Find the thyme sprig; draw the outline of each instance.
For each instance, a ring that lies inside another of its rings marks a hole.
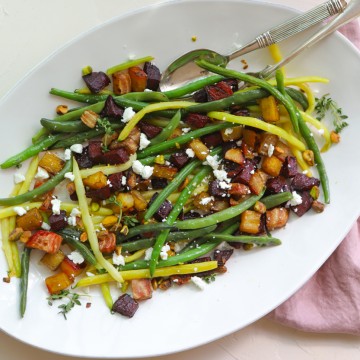
[[[81,306],[81,302],[80,302],[79,298],[81,295],[77,293],[73,293],[68,290],[63,290],[57,294],[53,294],[48,297],[47,296],[48,303],[51,307],[53,305],[54,301],[59,300],[68,299],[68,301],[67,302],[60,305],[57,307],[62,311],[59,311],[59,314],[62,314],[67,321],[67,316],[66,316],[75,306],[76,305]]]
[[[325,94],[320,98],[315,98],[316,102],[315,109],[316,113],[316,117],[320,122],[326,116],[327,112],[331,113],[333,120],[334,130],[336,133],[340,133],[342,129],[349,125],[345,120],[349,117],[343,113],[342,110],[334,100],[330,98],[329,94]]]

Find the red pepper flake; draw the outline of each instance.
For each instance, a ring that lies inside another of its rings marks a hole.
[[[90,308],[92,304],[93,303],[88,302],[87,304],[86,302],[86,308]]]

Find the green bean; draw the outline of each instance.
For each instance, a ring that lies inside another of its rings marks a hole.
[[[57,233],[62,236],[66,243],[78,250],[87,262],[92,265],[96,265],[97,261],[94,255],[91,251],[85,244],[80,241],[80,236],[81,232],[74,229],[69,228],[65,228]]]
[[[198,167],[201,163],[201,161],[196,159],[197,160],[193,160],[185,166],[179,171],[171,182],[160,192],[156,198],[148,208],[144,215],[144,221],[149,220],[155,213],[165,200],[174,190],[178,188],[188,175],[192,173],[194,169]],[[215,155],[221,152],[221,147],[216,149],[212,150],[211,155]]]
[[[253,195],[248,198],[241,203],[235,206],[228,208],[217,213],[212,214],[202,218],[193,219],[189,220],[175,222],[174,224],[177,228],[181,230],[188,229],[196,229],[213,225],[235,217],[239,215],[244,211],[248,209],[255,204],[256,201],[260,200],[263,195],[264,190],[258,195]]]
[[[308,109],[309,105],[307,97],[300,91],[296,89],[288,87],[286,87],[285,90],[288,95],[295,101],[299,103],[305,112]]]
[[[296,114],[296,107],[291,100],[289,101],[288,97],[284,96],[277,88],[272,86],[266,81],[247,74],[236,71],[223,68],[212,64],[204,60],[200,60],[195,62],[201,67],[218,74],[231,78],[235,78],[253,84],[262,88],[266,90],[283,104],[288,112],[295,132],[299,134],[299,129],[298,118]]]
[[[224,77],[216,75],[213,75],[199,80],[183,86],[173,90],[164,91],[163,93],[170,99],[179,98],[192,93],[198,90],[199,90],[205,86],[213,84],[218,82],[224,79]]]
[[[144,165],[150,165],[154,163],[156,159],[157,156],[149,156],[151,157],[147,157],[143,159],[138,160]],[[165,160],[169,160],[171,155],[172,154],[165,154],[163,155]]]
[[[9,158],[0,165],[2,169],[10,168],[10,167],[18,165],[24,161],[34,156],[47,149],[58,141],[64,138],[64,134],[58,134],[56,135],[50,135],[45,138],[40,142],[37,143],[30,146],[21,152]]]
[[[173,208],[166,219],[166,223],[172,225],[176,220],[179,215],[183,210],[183,208],[190,196],[197,187],[201,181],[212,171],[211,167],[206,166],[197,174],[194,177],[189,183],[182,191]],[[155,243],[153,247],[149,268],[151,277],[153,276],[162,248],[168,237],[170,230],[163,230],[157,237]],[[176,177],[173,182],[177,181]],[[145,216],[149,214],[146,213]]]
[[[165,223],[148,223],[150,224],[146,224],[140,225],[130,228],[128,233],[126,236],[120,235],[118,235],[118,237],[117,241],[120,243],[131,238],[140,234],[152,232],[158,232],[164,230],[164,229],[177,230],[176,226],[169,225]]]
[[[176,232],[170,232],[167,238],[168,242],[175,242],[184,240],[187,241],[192,240],[198,237],[206,234],[215,230],[216,226],[211,226],[207,228],[188,231]],[[126,242],[121,245],[122,251],[129,252],[137,251],[138,250],[148,248],[153,246],[155,242],[155,238],[147,238],[145,239],[140,239],[129,242]]]
[[[176,113],[168,123],[168,124],[157,136],[152,139],[151,140],[151,145],[155,145],[166,141],[178,126],[180,122],[181,118],[181,113],[179,109]]]
[[[67,148],[74,144],[80,144],[88,140],[101,135],[105,134],[105,129],[103,128],[96,128],[80,133],[74,135],[58,141],[50,149]],[[116,130],[122,128],[124,124],[111,124],[111,128],[112,130]]]
[[[128,100],[132,100],[138,102],[145,102],[149,103],[154,102],[158,102],[169,101],[169,98],[164,93],[155,91],[147,91],[143,92],[131,92],[127,94],[121,95],[121,97]]]
[[[87,130],[89,130],[89,127],[85,125],[82,121],[78,120],[64,122],[60,121],[47,119],[44,118],[40,120],[41,125],[46,129],[52,132],[64,132],[68,133],[77,132],[81,132]]]
[[[177,144],[181,145],[186,143],[196,138],[230,127],[234,127],[234,124],[226,122],[211,125],[192,131],[188,133],[162,143],[152,146],[147,147],[147,148],[140,152],[139,152],[137,157],[139,160],[145,158],[154,154],[158,154],[166,150],[173,148],[177,146]]]
[[[61,182],[64,178],[65,173],[72,171],[72,160],[68,160],[65,164],[63,168],[59,173],[55,175],[50,179],[38,187],[34,189],[23,194],[18,195],[13,197],[5,198],[0,198],[0,206],[9,206],[18,205],[34,199],[35,198],[51,190]]]
[[[235,236],[227,234],[220,234],[212,233],[205,236],[206,239],[217,240],[219,240],[229,242],[238,242],[246,244],[254,244],[258,246],[273,245],[279,245],[282,243],[279,239],[268,236],[257,236],[243,235]]]
[[[52,88],[49,93],[53,95],[54,95],[74,101],[92,104],[97,103],[101,101],[105,101],[106,99],[109,95],[107,94],[84,94],[73,92],[71,92],[55,88]]]
[[[263,98],[270,95],[268,91],[260,88],[261,89],[253,89],[245,91],[237,92],[230,96],[223,99],[214,101],[196,104],[189,107],[184,110],[187,112],[204,112],[204,113],[212,111],[216,111],[220,110],[227,109],[231,106],[235,105],[239,105],[248,103],[251,101]]]
[[[275,194],[267,196],[261,199],[261,202],[265,205],[267,209],[271,209],[272,208],[280,205],[292,199],[293,195],[289,192],[283,192],[281,193]]]
[[[21,317],[24,317],[26,309],[27,299],[28,282],[29,272],[30,258],[31,248],[29,248],[25,247],[22,253],[21,260],[21,268],[20,289],[20,313]]]

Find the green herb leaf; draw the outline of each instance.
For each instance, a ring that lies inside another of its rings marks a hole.
[[[316,102],[315,109],[316,113],[316,117],[320,122],[325,117],[328,112],[330,112],[332,116],[334,128],[335,133],[339,133],[344,128],[350,124],[344,121],[349,116],[342,114],[342,110],[334,100],[330,98],[329,94],[325,94],[320,98],[315,98]]]
[[[63,290],[57,294],[53,294],[48,297],[47,296],[48,303],[51,307],[53,304],[53,302],[57,300],[67,299],[69,300],[65,303],[58,306],[58,307],[61,311],[58,313],[63,315],[65,319],[67,319],[66,314],[68,314],[75,305],[81,306],[81,303],[79,299],[80,295],[76,293],[72,293],[68,290]]]

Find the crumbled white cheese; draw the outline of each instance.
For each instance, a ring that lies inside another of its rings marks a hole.
[[[68,225],[72,226],[76,226],[77,225],[77,221],[76,216],[72,216],[70,215],[67,219],[67,221]]]
[[[47,171],[41,167],[38,167],[36,175],[35,174],[35,179],[42,180],[48,179],[49,177],[49,175]]]
[[[132,170],[137,174],[141,176],[143,179],[147,179],[150,178],[153,173],[154,168],[146,165],[144,166],[140,161],[136,160],[133,164],[132,166]]]
[[[182,133],[185,134],[191,131],[191,130],[190,126],[189,128],[182,128]]]
[[[175,242],[174,246],[174,250],[177,254],[178,253],[183,249],[185,248],[185,247],[188,243],[188,241],[186,240],[182,240],[184,241],[179,241]]]
[[[308,174],[309,170],[306,169],[301,172],[304,174]]]
[[[126,176],[122,176],[121,183],[124,187],[127,183],[127,179]]]
[[[83,145],[81,144],[73,144],[72,146],[71,144],[70,150],[75,153],[81,154],[83,151]]]
[[[233,129],[232,128],[229,128],[225,129],[224,133],[225,135],[229,135],[233,133]]]
[[[205,161],[204,165],[208,165],[212,167],[215,171],[219,167],[220,163],[219,159],[217,155],[213,156],[212,155],[208,155],[206,158],[206,163]]]
[[[148,140],[147,136],[143,133],[141,133],[140,136],[140,141],[139,150],[143,150],[144,149],[150,144],[150,140]]]
[[[145,87],[144,92],[153,92],[153,90],[146,88]]]
[[[206,282],[204,280],[197,276],[193,276],[192,275],[191,280],[200,290],[205,290],[206,284]]]
[[[269,144],[268,151],[267,155],[269,156],[267,157],[271,157],[273,154],[275,147],[271,144]]]
[[[153,248],[151,247],[149,248],[145,251],[145,255],[144,260],[150,260],[152,255]]]
[[[81,214],[80,210],[77,208],[73,208],[71,211],[70,216],[80,216]]]
[[[70,181],[74,181],[75,179],[75,177],[73,173],[72,172],[69,172],[65,173],[64,177],[70,180]]]
[[[51,200],[52,210],[53,214],[58,215],[60,214],[60,210],[61,200],[55,198]]]
[[[17,184],[21,183],[25,181],[25,176],[23,174],[19,173],[15,173],[14,176],[14,180],[15,184]]]
[[[96,275],[91,272],[86,272],[86,275],[90,277],[94,276]]]
[[[129,107],[125,108],[121,121],[124,123],[126,123],[130,121],[131,119],[135,114],[135,112],[132,107]]]
[[[231,189],[231,185],[230,185],[225,181],[220,181],[219,183],[219,187],[224,190]]]
[[[193,158],[195,156],[195,152],[190,148],[187,148],[185,152],[189,158]]]
[[[44,230],[49,231],[51,228],[51,226],[47,223],[43,221],[41,225],[41,228]]]
[[[215,200],[213,196],[209,196],[211,197],[206,197],[201,199],[200,202],[201,205],[206,205],[210,203],[210,202]]]
[[[213,173],[216,178],[220,181],[224,181],[228,183],[232,180],[227,177],[228,173],[224,170],[214,170]]]
[[[113,259],[113,264],[116,265],[123,265],[121,266],[125,265],[125,260],[124,255],[123,257],[120,253],[119,255],[114,252],[113,254],[112,261]]]
[[[71,158],[71,150],[69,149],[65,149],[64,154],[64,160],[70,160]]]
[[[296,206],[301,204],[302,203],[302,199],[301,195],[300,195],[295,191],[293,191],[292,194],[292,199],[290,201],[290,205],[292,206]]]
[[[85,260],[83,256],[77,251],[73,251],[67,256],[73,263],[78,264],[82,264]]]
[[[321,135],[324,135],[324,129],[318,129],[318,133]]]
[[[27,210],[24,208],[20,206],[15,206],[13,209],[15,213],[19,216],[21,216],[27,213]]]
[[[160,258],[163,260],[167,260],[168,256],[168,253],[166,253],[170,250],[170,246],[167,244],[165,244],[162,248],[160,254]]]

